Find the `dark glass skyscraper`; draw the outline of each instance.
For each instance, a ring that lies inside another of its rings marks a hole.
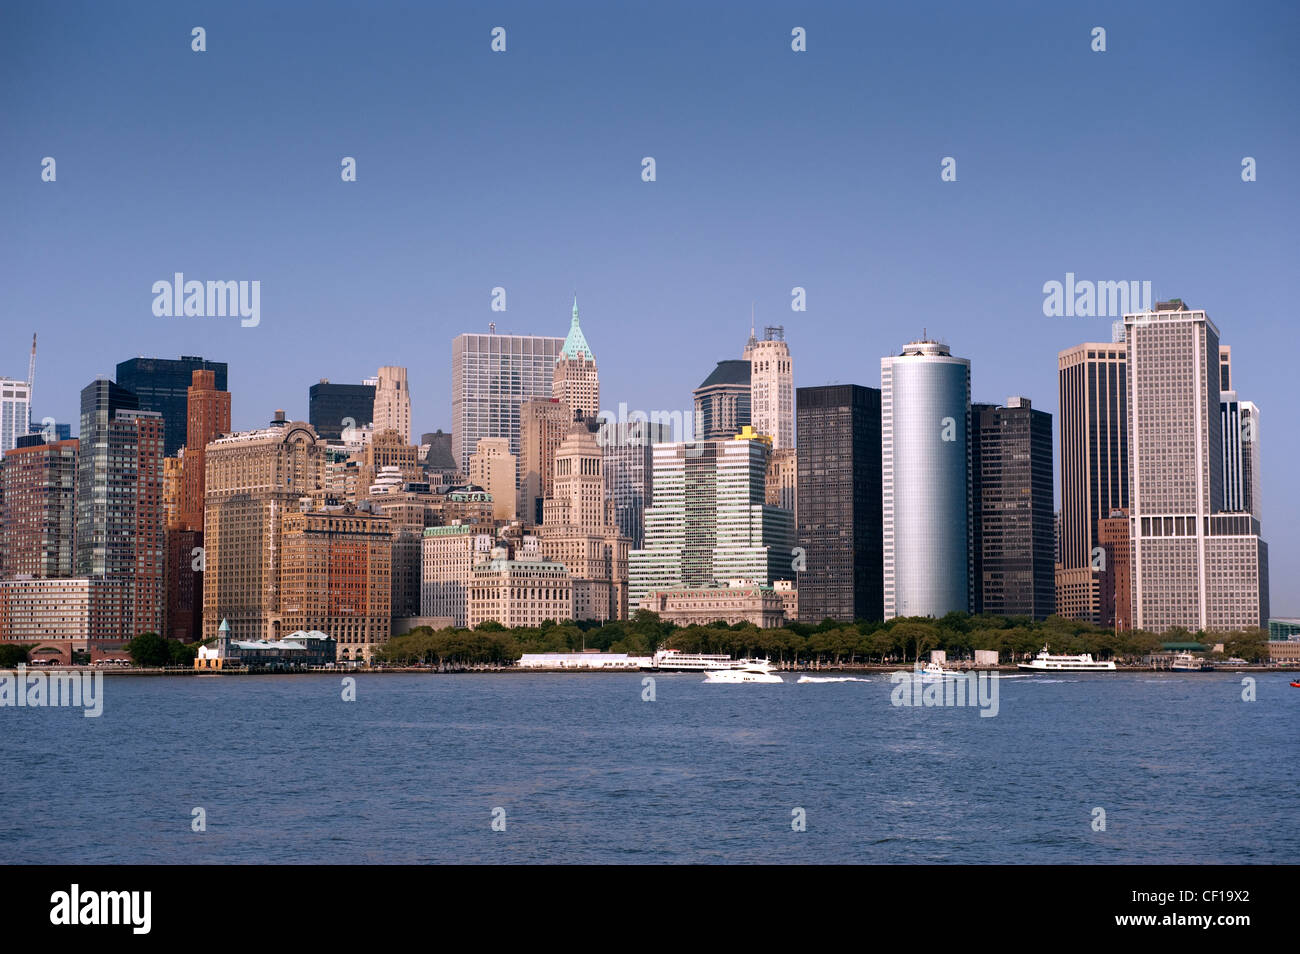
[[[336,384],[324,379],[311,386],[309,396],[309,421],[321,439],[328,441],[339,441],[347,419],[351,419],[353,427],[366,427],[372,423],[376,388],[372,385],[356,384]]]
[[[1033,409],[1029,400],[1013,396],[1004,407],[985,404],[972,405],[972,439],[971,443],[974,612],[1005,616],[1020,615],[1043,619],[1055,612],[1055,527],[1051,414]]]
[[[839,620],[883,619],[881,452],[881,391],[856,385],[831,386],[798,388],[796,404],[798,515],[797,544],[804,549],[804,569],[798,574],[799,614],[802,621],[819,622],[827,617]]]
[[[177,359],[139,357],[118,363],[116,370],[116,383],[136,395],[139,410],[160,412],[164,421],[164,456],[176,456],[180,448],[185,445],[188,419],[188,393],[194,370],[210,370],[214,372],[216,390],[227,391],[227,363],[210,361],[198,356],[183,356]]]
[[[1103,613],[1107,603],[1100,590],[1102,551],[1099,534],[1100,520],[1108,519],[1114,510],[1129,508],[1128,395],[1128,355],[1124,342],[1088,342],[1060,351],[1058,361],[1061,500],[1059,567],[1056,573],[1056,613],[1067,618],[1086,620],[1108,626],[1114,621]]]

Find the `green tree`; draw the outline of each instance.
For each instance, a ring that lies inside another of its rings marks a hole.
[[[169,662],[171,665],[192,667],[197,656],[198,648],[198,643],[184,643],[179,640],[168,639]]]
[[[145,632],[137,636],[126,644],[125,648],[136,666],[165,666],[170,662],[171,654],[166,640],[158,634],[153,632]]]
[[[34,645],[10,643],[1,643],[0,648],[0,668],[10,669],[20,664],[27,664],[29,660],[29,654]]]

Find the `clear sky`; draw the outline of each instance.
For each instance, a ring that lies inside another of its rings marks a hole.
[[[784,324],[798,384],[879,383],[879,358],[927,329],[972,361],[974,399],[997,402],[1019,393],[1056,412],[1056,351],[1084,340],[1109,340],[1110,319],[1044,317],[1042,284],[1053,279],[1151,280],[1156,298],[1178,297],[1209,312],[1232,350],[1240,395],[1262,406],[1264,536],[1271,546],[1273,615],[1300,615],[1296,411],[1295,306],[1300,16],[1296,3],[500,3],[72,3],[7,0],[0,9],[0,251],[6,296],[0,311],[0,374],[25,376],[31,331],[40,332],[34,414],[76,423],[79,389],[129,356],[198,354],[229,363],[235,427],[261,426],[277,407],[305,419],[309,386],[320,378],[356,383],[386,363],[409,367],[415,432],[450,427],[450,339],[469,330],[565,335],[574,289],[600,370],[605,408],[682,409],[718,359],[740,357],[754,301],[759,324]],[[194,279],[261,281],[261,320],[154,317],[152,285],[179,271]],[[357,182],[340,181],[342,157],[356,157]],[[507,312],[490,311],[493,287],[506,288]],[[792,287],[806,288],[807,311],[790,310]],[[944,156],[956,158],[957,181],[939,180]],[[807,29],[807,52],[791,51],[793,27]],[[57,181],[41,182],[43,157],[56,159]],[[495,26],[506,28],[506,52],[489,49]],[[206,53],[190,49],[194,26],[206,29]],[[1257,159],[1257,182],[1240,178],[1245,156]],[[641,181],[644,156],[655,157],[657,181]],[[1106,28],[1106,52],[1091,50],[1093,27]]]

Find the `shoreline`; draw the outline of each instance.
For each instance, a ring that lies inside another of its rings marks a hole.
[[[220,670],[98,667],[92,666],[27,666],[23,673],[101,673],[114,676],[149,677],[297,675],[460,675],[613,675],[700,676],[704,671],[669,671],[622,668],[537,667],[520,668],[516,666],[439,668],[427,666],[348,667],[276,668],[235,668]],[[960,670],[960,674],[984,672],[1008,674],[1026,672],[1030,675],[1061,676],[1065,675],[1156,674],[1195,676],[1211,674],[1300,673],[1300,665],[1273,666],[1251,665],[1218,668],[1200,672],[1174,672],[1168,669],[1143,666],[1121,666],[1112,671],[1026,671],[1013,664]],[[867,665],[773,670],[778,674],[794,676],[828,674],[890,674],[901,671],[912,672],[911,664],[881,665]],[[0,669],[0,673],[17,675],[17,669]]]

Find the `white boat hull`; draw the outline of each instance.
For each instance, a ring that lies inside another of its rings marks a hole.
[[[705,682],[713,684],[734,684],[749,683],[764,684],[783,683],[781,676],[770,675],[724,672],[722,673],[706,673]]]

